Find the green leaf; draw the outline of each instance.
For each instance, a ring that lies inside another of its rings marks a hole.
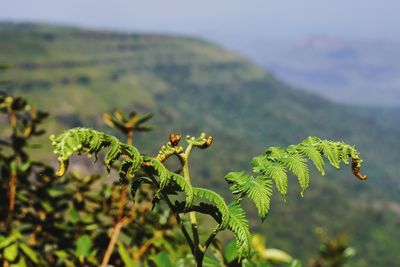
[[[6,260],[11,261],[11,262],[15,260],[18,254],[18,243],[16,242],[12,244],[4,249],[3,254],[3,255]]]
[[[118,242],[118,252],[124,264],[124,266],[129,267],[135,267],[139,266],[137,262],[135,262],[125,247],[121,242]]]
[[[302,265],[300,261],[298,260],[293,260],[292,262],[287,265],[287,267],[302,267]]]
[[[321,140],[321,141],[317,146],[320,150],[327,158],[331,165],[338,169],[339,167],[340,169],[339,152],[338,147],[332,142],[327,141],[325,140]]]
[[[76,247],[75,254],[79,257],[86,257],[90,256],[92,249],[92,242],[89,236],[87,235],[83,235],[78,239],[76,243]]]
[[[224,251],[224,256],[228,263],[230,263],[238,257],[237,247],[234,241],[231,241],[225,246]]]
[[[10,267],[27,267],[27,264],[25,258],[21,256],[19,256],[19,258],[18,262],[10,265]]]
[[[42,206],[45,211],[49,213],[54,211],[54,209],[49,201],[43,200],[41,202],[40,200],[40,205]]]
[[[151,166],[160,178],[160,189],[163,189],[168,183],[168,181],[170,177],[170,173],[161,162],[153,158],[147,157],[145,157],[143,158],[144,162],[147,162],[151,164]]]
[[[320,151],[319,151],[315,145],[315,138],[313,138],[309,137],[301,142],[299,146],[297,146],[297,149],[309,158],[314,164],[319,172],[323,175],[325,175],[325,164]]]
[[[247,221],[246,215],[244,211],[240,206],[239,201],[233,201],[229,206],[229,220],[227,228],[235,235],[238,254],[238,258],[246,257],[250,254],[251,240],[251,236],[249,228],[248,219]]]
[[[182,176],[175,173],[171,173],[171,179],[176,182],[176,183],[184,192],[186,196],[186,208],[191,207],[193,203],[194,197],[194,190],[192,186],[189,181],[188,181]]]
[[[222,220],[220,224],[220,229],[222,229],[226,228],[229,220],[229,210],[228,206],[225,201],[220,195],[213,191],[207,189],[201,188],[196,188],[195,186],[194,191],[194,195],[197,197],[206,199],[214,204],[221,214],[221,218]]]
[[[23,243],[21,243],[20,246],[20,248],[24,253],[31,261],[35,263],[39,263],[40,261],[40,259],[39,254],[27,245]]]
[[[232,172],[227,174],[225,178],[231,185],[232,183],[231,190],[236,194],[246,194],[255,204],[257,208],[259,216],[263,219],[265,218],[269,210],[270,204],[270,200],[272,193],[272,180],[265,176],[261,176],[254,178],[253,176],[245,175],[244,172]]]
[[[64,250],[58,250],[53,253],[57,256],[57,257],[61,259],[65,259],[69,257],[68,253]]]
[[[75,223],[79,222],[80,218],[78,211],[73,207],[71,207],[68,212],[68,217],[71,222],[75,224]]]
[[[285,167],[282,163],[276,162],[269,162],[264,166],[265,168],[263,173],[268,177],[272,178],[278,190],[284,199],[285,197],[286,199],[288,184],[288,180],[286,171]]]
[[[114,137],[110,137],[109,140],[109,146],[110,146],[105,158],[104,162],[108,170],[110,170],[112,164],[119,158],[121,154],[121,150],[120,143],[118,139]]]
[[[159,253],[152,257],[152,261],[156,264],[157,267],[173,267],[175,266],[172,262],[168,255],[164,252],[159,252]]]
[[[299,154],[294,153],[290,153],[285,157],[282,158],[282,162],[287,166],[290,171],[298,177],[298,179],[300,186],[302,190],[302,195],[309,185],[309,172],[307,164],[306,165],[307,160]]]
[[[149,184],[154,186],[153,182],[150,178],[146,177],[140,177],[135,179],[134,179],[132,183],[131,184],[131,194],[132,198],[135,198],[136,194],[137,191],[142,184]]]
[[[7,237],[2,239],[0,243],[0,249],[4,248],[8,246],[12,243],[21,238],[22,238],[21,234],[18,232],[14,232],[9,236]]]
[[[203,265],[205,267],[219,267],[221,266],[220,262],[216,259],[207,255],[204,256]]]
[[[67,191],[66,189],[62,188],[50,188],[49,187],[48,192],[51,197],[58,197],[64,195]]]
[[[287,192],[287,169],[289,169],[298,179],[303,195],[304,191],[308,188],[310,179],[306,156],[314,163],[318,171],[325,175],[325,164],[322,156],[325,155],[333,167],[339,168],[341,160],[348,165],[350,156],[352,159],[352,171],[355,176],[364,181],[368,176],[360,174],[360,170],[362,163],[359,153],[355,148],[343,142],[335,142],[327,140],[322,140],[316,137],[309,137],[297,145],[290,145],[285,151],[278,147],[271,147],[267,149],[265,154],[252,158],[253,172],[265,175],[273,179],[278,190],[285,199]]]
[[[259,264],[257,264],[247,259],[245,259],[242,264],[243,266],[244,267],[259,267]]]

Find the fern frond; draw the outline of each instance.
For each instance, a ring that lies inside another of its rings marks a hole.
[[[339,150],[340,158],[346,165],[349,164],[349,159],[351,151],[349,146],[342,142],[341,141]]]
[[[132,166],[132,162],[130,160],[126,160],[122,162],[119,169],[119,176],[121,180],[126,180],[127,176],[131,174],[130,170]]]
[[[309,158],[314,164],[319,172],[324,176],[325,174],[325,163],[322,157],[320,150],[314,145],[315,143],[315,138],[309,137],[301,142],[297,147],[297,149]]]
[[[257,208],[259,216],[264,220],[269,210],[270,204],[270,199],[272,195],[272,180],[265,176],[259,176],[255,178],[252,176],[247,175],[243,172],[231,172],[226,175],[225,178],[228,182],[228,183],[232,184],[231,189],[234,194],[240,194],[241,196],[246,195],[253,201]]]
[[[325,165],[322,156],[326,157],[332,166],[336,168],[340,168],[340,162],[349,163],[350,156],[355,163],[352,166],[353,173],[360,179],[366,179],[366,176],[361,175],[359,171],[362,163],[359,157],[359,152],[353,147],[343,142],[336,142],[328,140],[323,140],[316,137],[309,137],[297,145],[292,145],[284,150],[278,147],[272,147],[268,149],[265,154],[254,158],[252,162],[254,172],[263,174],[273,179],[279,191],[284,197],[287,193],[287,169],[291,171],[298,179],[303,193],[307,188],[309,184],[309,172],[306,156],[313,162],[319,172],[325,176]]]
[[[289,154],[282,158],[282,161],[293,174],[298,177],[298,180],[303,193],[306,189],[308,187],[310,178],[309,177],[309,172],[307,164],[307,160],[300,154],[293,151],[291,154]]]
[[[212,136],[208,136],[204,133],[201,133],[199,137],[197,138],[189,136],[186,136],[186,141],[187,143],[199,148],[204,149],[208,147],[212,144],[213,140]]]
[[[160,188],[162,189],[166,186],[168,182],[170,177],[170,173],[161,162],[153,158],[149,157],[143,157],[143,160],[146,166],[152,167],[160,178]]]
[[[113,137],[110,136],[108,139],[109,150],[108,151],[105,157],[105,158],[104,162],[107,168],[108,172],[110,171],[111,167],[112,164],[117,160],[118,160],[122,152],[119,140],[117,138]]]
[[[250,253],[251,241],[251,237],[248,220],[247,221],[246,215],[244,211],[240,206],[239,201],[233,201],[229,206],[229,219],[227,227],[235,235],[238,254],[239,260],[243,257],[247,257]]]
[[[107,147],[109,148],[105,158],[104,162],[108,170],[116,160],[123,156],[123,160],[120,166],[119,171],[120,179],[125,180],[128,176],[133,177],[137,170],[141,167],[151,170],[159,177],[160,181],[159,185],[160,189],[164,188],[173,180],[185,194],[187,208],[193,204],[194,192],[192,185],[181,176],[170,171],[157,159],[145,156],[141,156],[139,151],[134,147],[123,143],[113,136],[91,129],[85,128],[75,128],[67,131],[56,137],[51,135],[52,144],[55,146],[54,152],[58,157],[60,165],[60,169],[57,174],[61,176],[65,173],[70,157],[74,154],[81,154],[86,152],[90,154],[97,154],[103,149]],[[135,179],[133,183],[142,181],[143,179],[139,180]]]
[[[316,147],[320,150],[322,154],[326,156],[331,165],[338,169],[340,168],[340,156],[338,147],[338,143],[333,142],[326,140],[319,140],[319,141],[316,145]]]
[[[259,175],[255,178],[242,172],[233,172],[228,174],[225,178],[231,185],[230,189],[235,194],[241,194],[240,197],[246,195],[256,204],[259,215],[263,220],[266,216],[269,208],[272,191],[271,184],[272,179],[280,194],[285,198],[288,191],[288,183],[287,172],[290,171],[297,177],[301,188],[301,195],[308,188],[310,179],[307,158],[313,163],[321,174],[325,176],[325,163],[323,157],[324,155],[334,167],[339,168],[342,160],[345,164],[349,164],[349,158],[352,158],[352,172],[359,179],[364,180],[368,176],[360,174],[360,170],[362,163],[359,153],[354,147],[342,142],[336,142],[328,140],[322,140],[316,137],[309,137],[298,144],[289,146],[284,150],[279,147],[271,147],[267,149],[265,155],[255,156],[251,162],[253,167],[253,171]]]
[[[171,173],[171,179],[185,192],[186,198],[186,208],[192,206],[194,198],[194,190],[191,184],[183,177],[182,176],[175,173]]]
[[[229,218],[229,210],[228,206],[222,196],[221,196],[215,192],[204,188],[200,188],[194,187],[194,195],[199,198],[203,198],[214,204],[221,214],[221,222],[219,227],[221,230],[226,228],[228,224]]]
[[[150,178],[146,177],[141,177],[134,179],[132,183],[131,184],[131,194],[132,198],[135,198],[136,193],[139,187],[143,184],[149,184],[154,186],[154,184],[152,180]]]
[[[286,198],[288,187],[288,183],[287,172],[284,164],[280,162],[276,161],[269,161],[266,156],[262,155],[254,158],[251,163],[252,163],[254,172],[259,173],[271,178],[274,182],[278,190],[283,197]]]

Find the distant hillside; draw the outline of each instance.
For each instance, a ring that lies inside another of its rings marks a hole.
[[[204,178],[202,183],[222,188],[226,187],[223,177],[227,171],[249,168],[248,160],[257,153],[262,153],[266,147],[273,145],[286,145],[297,142],[310,135],[342,140],[356,144],[367,162],[364,171],[368,173],[370,178],[367,183],[359,183],[348,170],[339,173],[332,171],[325,177],[315,177],[311,184],[311,189],[302,201],[294,201],[299,195],[294,186],[287,204],[283,204],[278,198],[273,202],[272,213],[263,226],[258,221],[251,222],[254,228],[268,234],[268,245],[285,249],[305,260],[319,248],[312,230],[317,226],[325,226],[333,232],[347,232],[359,253],[352,266],[393,266],[400,261],[398,250],[399,230],[399,189],[400,130],[380,123],[351,106],[338,105],[312,94],[293,89],[241,56],[226,51],[222,48],[196,39],[170,36],[138,34],[127,34],[42,25],[2,23],[0,27],[0,61],[12,64],[13,68],[2,75],[13,81],[9,89],[15,94],[23,94],[51,112],[52,118],[49,122],[49,133],[58,132],[67,127],[80,125],[102,127],[101,114],[117,106],[125,110],[154,111],[157,115],[155,121],[157,128],[150,136],[159,138],[156,144],[148,142],[146,136],[140,137],[136,143],[153,154],[171,132],[194,134],[204,131],[215,136],[215,143],[211,149],[195,153],[193,163],[203,160],[204,165],[199,165],[194,169],[195,174]],[[39,154],[48,158],[49,147],[44,147]]]
[[[229,44],[229,48],[247,55],[259,64],[274,72],[280,78],[305,90],[319,94],[340,103],[344,103],[360,105],[367,105],[379,107],[400,107],[400,66],[397,61],[400,56],[399,42],[386,40],[362,39],[349,39],[319,36],[312,37],[295,40],[267,40],[235,39],[229,40],[216,36],[215,40]]]

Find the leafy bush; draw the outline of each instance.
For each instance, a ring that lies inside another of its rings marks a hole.
[[[307,163],[307,157],[313,162],[319,172],[324,176],[325,170],[323,155],[327,158],[330,164],[336,168],[340,167],[341,162],[348,164],[351,157],[352,173],[361,180],[368,178],[360,173],[362,161],[357,150],[348,144],[310,137],[296,145],[292,145],[285,149],[277,147],[269,147],[264,154],[256,157],[252,160],[253,170],[256,176],[248,175],[243,172],[231,172],[224,177],[230,185],[230,189],[237,197],[234,201],[228,204],[218,193],[208,189],[193,186],[189,170],[189,157],[194,148],[205,149],[212,144],[213,138],[203,133],[199,137],[186,136],[186,147],[180,146],[181,134],[171,134],[168,141],[160,150],[156,157],[150,157],[142,154],[133,146],[119,141],[116,137],[88,128],[73,128],[58,136],[50,137],[55,148],[54,152],[58,157],[60,168],[57,174],[62,177],[68,166],[70,157],[75,154],[88,153],[89,157],[98,153],[104,149],[109,148],[103,162],[109,171],[112,165],[121,158],[119,173],[120,179],[124,181],[131,180],[131,192],[133,196],[139,187],[143,184],[150,184],[155,190],[152,204],[157,205],[161,200],[165,202],[175,217],[177,222],[189,245],[197,266],[202,266],[205,254],[215,237],[220,231],[227,230],[231,231],[235,236],[239,262],[250,255],[251,236],[246,215],[240,204],[243,198],[247,197],[255,204],[260,218],[264,220],[269,210],[272,191],[274,184],[283,197],[286,197],[288,184],[287,173],[291,172],[298,178],[302,195],[309,185],[309,171]],[[204,241],[200,240],[199,229],[196,213],[202,213],[210,216],[216,221],[216,226]],[[172,156],[176,156],[181,164],[181,174],[170,170],[163,163]],[[187,214],[191,229],[191,235],[181,216]],[[141,122],[140,117],[133,122]],[[138,176],[138,172],[146,174]],[[175,197],[181,193],[181,198]]]
[[[1,196],[0,245],[0,262],[5,266],[114,266],[268,266],[275,261],[287,263],[291,266],[300,266],[300,263],[281,251],[266,249],[261,241],[251,235],[246,214],[241,205],[244,197],[253,202],[262,221],[267,217],[274,185],[283,197],[287,196],[288,174],[293,173],[297,178],[303,195],[309,184],[308,158],[324,176],[325,165],[324,156],[334,168],[340,168],[340,163],[351,164],[353,174],[360,179],[367,179],[360,172],[362,162],[359,153],[354,147],[341,142],[335,142],[312,137],[283,149],[276,147],[268,148],[264,154],[252,159],[253,176],[242,171],[228,173],[225,177],[235,198],[230,204],[219,194],[209,189],[194,186],[190,172],[189,159],[193,149],[205,149],[212,145],[213,137],[203,133],[197,137],[187,136],[185,146],[181,145],[181,134],[172,134],[155,157],[142,154],[133,144],[133,138],[137,132],[152,130],[152,126],[146,124],[153,114],[139,115],[133,112],[127,116],[118,110],[103,116],[104,122],[126,136],[126,143],[106,133],[86,128],[74,128],[51,138],[60,166],[57,172],[45,163],[33,160],[28,150],[34,137],[45,134],[40,125],[48,114],[37,109],[24,98],[0,94],[0,111],[8,118],[9,124],[9,136],[0,140]],[[72,155],[87,153],[96,157],[105,149],[104,163],[109,172],[114,168],[121,178],[115,183],[107,183],[98,175],[81,176],[74,174],[64,175]],[[236,241],[224,247],[216,237],[224,229],[232,232]],[[181,166],[174,172],[165,165],[175,157]],[[200,218],[199,214],[208,215],[210,220]],[[215,253],[205,255],[211,246]],[[213,220],[214,228],[209,231]]]

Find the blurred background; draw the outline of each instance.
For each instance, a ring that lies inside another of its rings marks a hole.
[[[155,130],[135,138],[135,145],[151,154],[155,154],[170,133],[195,134],[205,131],[215,137],[215,142],[209,150],[198,152],[193,157],[195,184],[210,186],[229,197],[224,176],[228,171],[249,169],[249,159],[269,146],[278,145],[283,147],[300,141],[310,135],[354,143],[365,158],[365,171],[369,176],[368,182],[360,183],[347,171],[328,171],[326,178],[314,173],[310,189],[302,199],[296,186],[292,186],[286,204],[276,195],[268,218],[261,224],[252,208],[248,208],[252,230],[263,236],[268,247],[279,248],[302,260],[305,266],[314,264],[322,245],[321,231],[345,239],[355,252],[346,266],[397,266],[400,261],[400,186],[398,161],[400,156],[400,32],[399,1],[389,0],[320,1],[316,0],[280,1],[131,1],[125,0],[105,1],[85,0],[54,1],[48,0],[26,1],[1,1],[0,16],[0,63],[11,66],[0,75],[10,81],[6,89],[9,93],[26,97],[51,114],[46,121],[46,135],[39,138],[42,147],[34,152],[35,158],[57,164],[47,137],[73,126],[89,126],[107,130],[101,115],[117,107],[125,111],[154,112]],[[91,173],[94,167],[86,162],[76,162],[76,172]]]

